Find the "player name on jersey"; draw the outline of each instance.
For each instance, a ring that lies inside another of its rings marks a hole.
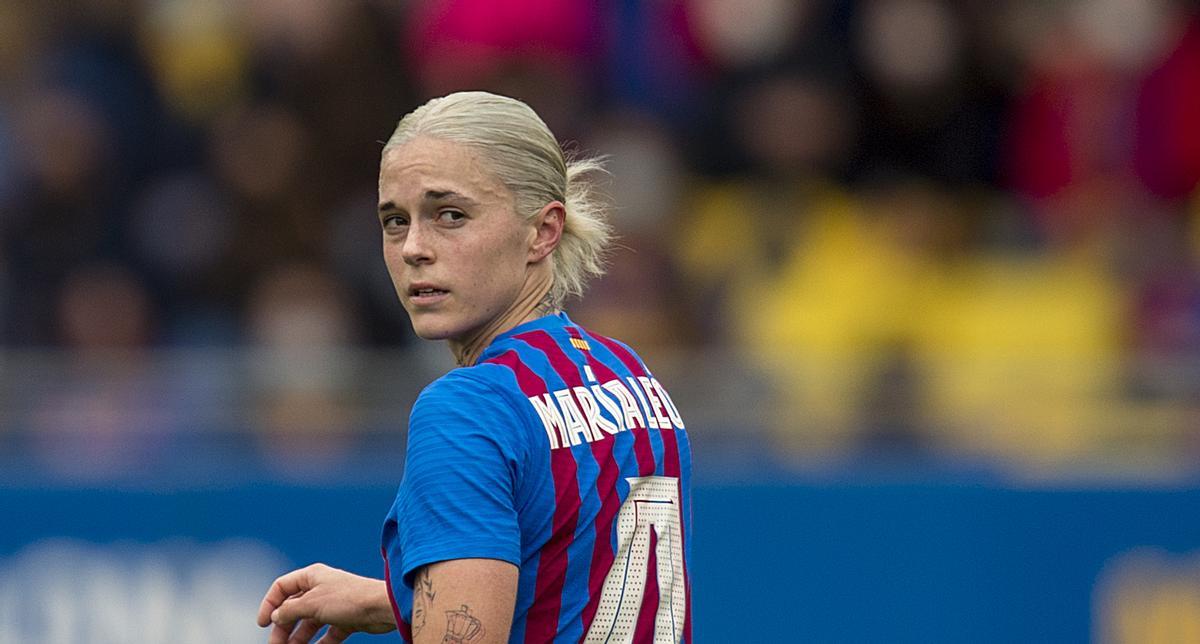
[[[660,429],[685,429],[681,416],[664,387],[653,377],[637,377],[615,378],[599,384],[590,367],[585,366],[584,371],[592,385],[568,387],[528,398],[544,426],[552,449],[574,446],[584,442],[590,443],[621,432],[637,428]]]

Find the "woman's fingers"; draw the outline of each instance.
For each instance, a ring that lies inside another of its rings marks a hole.
[[[257,619],[258,626],[266,627],[272,622],[272,613],[278,608],[290,597],[303,593],[311,587],[310,567],[292,571],[276,579],[271,585],[260,604]]]
[[[287,644],[308,644],[312,638],[316,635],[323,625],[311,619],[303,619],[292,633],[289,639],[287,640]]]
[[[275,624],[271,630],[268,639],[268,644],[286,644],[290,636],[295,625],[293,622],[288,624]]]
[[[351,631],[344,630],[337,627],[331,626],[324,636],[316,644],[339,644],[347,639],[351,633]]]

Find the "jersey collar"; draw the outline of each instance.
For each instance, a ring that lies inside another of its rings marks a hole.
[[[502,352],[501,346],[508,339],[520,334],[538,330],[547,330],[560,329],[574,324],[564,312],[553,313],[519,325],[507,331],[496,336],[486,349],[482,353],[476,363],[478,364],[497,355]]]

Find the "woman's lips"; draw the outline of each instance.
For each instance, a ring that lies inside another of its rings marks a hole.
[[[420,306],[426,306],[438,303],[448,297],[450,291],[433,286],[419,285],[409,289],[409,300],[412,304]]]

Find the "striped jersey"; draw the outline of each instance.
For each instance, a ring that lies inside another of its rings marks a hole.
[[[474,366],[455,369],[424,389],[411,412],[404,476],[383,528],[383,550],[389,593],[401,635],[408,642],[426,615],[412,615],[414,572],[427,563],[463,558],[489,558],[512,562],[520,571],[510,642],[691,642],[689,551],[691,536],[690,447],[684,423],[668,392],[628,346],[585,330],[560,313],[525,323],[497,337]],[[454,622],[469,628],[469,614]]]

